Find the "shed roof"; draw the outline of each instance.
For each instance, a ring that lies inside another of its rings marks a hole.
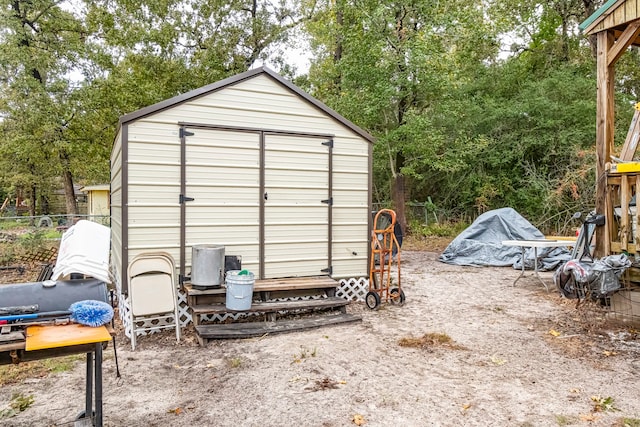
[[[83,192],[96,191],[109,191],[110,189],[110,185],[108,184],[101,184],[99,185],[95,185],[85,186],[80,188],[79,191]]]
[[[260,75],[266,75],[320,110],[333,118],[354,132],[370,142],[374,142],[374,137],[341,115],[290,82],[272,70],[264,66],[262,67],[250,70],[171,98],[122,116],[119,121],[119,126],[138,119],[172,107],[195,98],[201,97]]]
[[[580,24],[579,28],[587,34],[592,34],[609,29],[622,29],[627,24],[640,18],[640,0],[608,0],[605,4],[598,9],[589,17],[585,21]]]

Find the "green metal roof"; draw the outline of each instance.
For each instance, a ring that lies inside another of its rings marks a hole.
[[[588,27],[595,21],[599,18],[619,0],[608,0],[605,4],[595,11],[592,15],[579,25],[580,30],[584,31]]]

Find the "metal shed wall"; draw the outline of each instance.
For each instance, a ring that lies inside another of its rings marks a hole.
[[[122,175],[123,170],[122,165],[122,138],[123,128],[120,128],[115,139],[111,154],[110,183],[110,198],[111,196],[110,211],[111,245],[111,263],[115,281],[117,285],[120,285],[120,280],[121,274],[123,241],[122,240],[123,232],[122,185],[123,178]]]
[[[211,200],[208,207],[210,214],[190,217],[186,227],[197,227],[198,232],[186,239],[186,266],[190,265],[191,245],[205,242],[225,245],[227,254],[242,255],[243,267],[255,270],[259,263],[259,222],[257,222],[261,166],[259,162],[260,139],[258,133],[225,131],[218,128],[205,131],[216,133],[215,138],[201,139],[202,129],[192,130],[189,124],[248,129],[333,135],[332,172],[331,176],[333,197],[331,242],[333,277],[340,278],[367,276],[370,193],[371,142],[267,75],[258,75],[123,124],[126,137],[119,148],[117,139],[112,156],[112,185],[127,182],[127,225],[123,229],[116,221],[123,216],[118,204],[120,191],[112,195],[113,234],[117,235],[122,229],[127,233],[128,260],[141,252],[153,250],[167,250],[178,262],[180,255],[180,124],[184,125],[195,134],[187,138],[187,163],[192,174],[200,174],[202,194],[196,200],[203,200],[210,189],[202,178],[214,183],[217,200]],[[126,153],[127,175],[123,181],[120,164],[123,149]],[[199,177],[194,175],[186,178],[195,183]],[[117,254],[114,250],[116,265],[122,265]],[[293,247],[291,257],[301,256]],[[292,182],[290,192],[294,194],[297,186]],[[316,230],[309,228],[308,233],[312,236]],[[294,268],[288,276],[297,275]],[[123,244],[114,239],[114,246]]]

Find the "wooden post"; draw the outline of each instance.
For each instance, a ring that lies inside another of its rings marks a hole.
[[[621,250],[626,252],[628,249],[629,236],[631,231],[630,227],[629,214],[630,191],[628,179],[628,175],[624,174],[621,177],[620,193],[621,217],[621,223],[619,231],[620,235]]]
[[[639,253],[640,245],[640,217],[639,213],[636,202],[636,215],[632,219],[635,225],[633,228],[635,228],[633,242],[636,255]],[[636,175],[635,180],[634,195],[637,201],[639,200],[640,192],[640,175]]]
[[[613,63],[609,64],[608,55],[614,43],[614,35],[612,30],[597,32],[597,112],[596,135],[596,153],[597,157],[596,174],[596,212],[600,214],[604,213],[606,209],[606,194],[607,188],[605,164],[610,161],[613,144],[614,128],[614,77],[615,69]],[[596,227],[596,236],[595,257],[602,257],[608,255],[610,251],[610,238],[607,227]]]

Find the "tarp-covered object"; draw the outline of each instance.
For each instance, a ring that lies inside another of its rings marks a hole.
[[[625,254],[612,255],[592,262],[583,262],[577,259],[572,259],[566,263],[554,273],[553,280],[558,289],[562,295],[568,298],[581,299],[589,296],[595,299],[607,296],[621,288],[620,279],[623,272],[631,266],[631,262]]]
[[[482,266],[512,266],[521,269],[521,248],[501,245],[504,240],[529,240],[544,239],[545,235],[512,208],[502,208],[487,212],[479,216],[472,224],[453,240],[438,259],[445,263],[457,265]],[[543,270],[551,270],[555,268],[561,263],[570,260],[569,251],[563,248],[538,248],[538,269]],[[528,248],[525,253],[525,268],[534,268],[534,253],[533,248]]]

